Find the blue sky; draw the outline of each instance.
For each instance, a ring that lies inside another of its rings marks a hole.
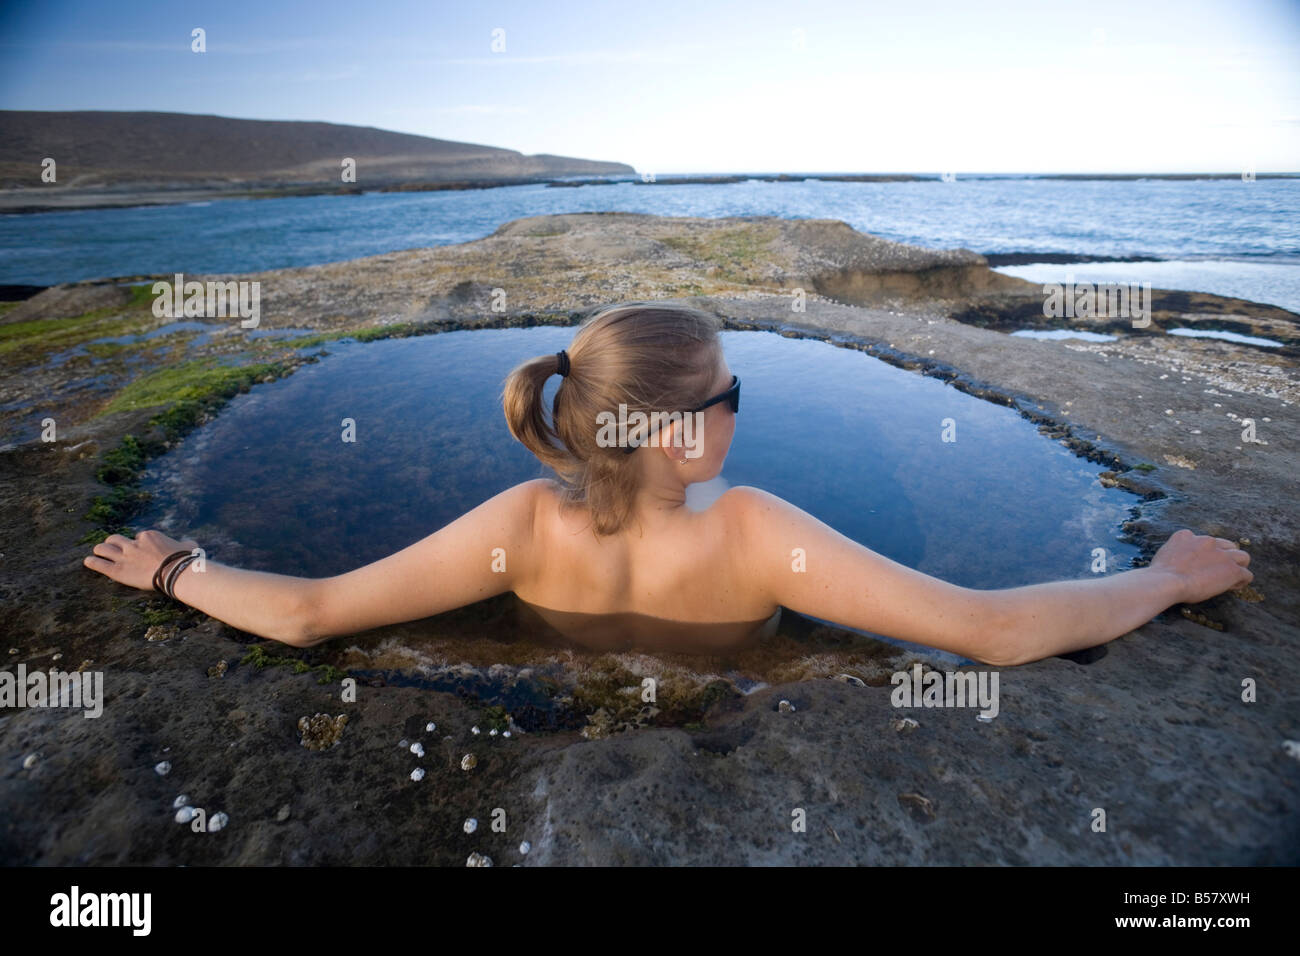
[[[641,172],[798,171],[1043,172],[1300,170],[1300,0],[1227,2],[945,2],[941,0],[710,3],[705,0],[632,3],[253,2],[3,1],[0,10],[0,108],[153,110],[364,125],[522,150],[627,162]],[[207,53],[190,52],[192,28],[206,29]],[[505,51],[491,51],[495,29],[504,30]]]

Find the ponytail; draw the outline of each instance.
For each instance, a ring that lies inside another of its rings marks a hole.
[[[507,377],[501,398],[509,432],[560,478],[568,502],[586,504],[597,535],[610,535],[624,528],[633,516],[640,472],[636,456],[619,447],[603,447],[597,440],[599,415],[626,405],[629,412],[680,409],[700,401],[720,355],[719,322],[714,316],[689,306],[666,303],[632,303],[606,307],[584,323],[566,352],[537,357],[521,363]],[[565,373],[554,398],[549,422],[543,407],[543,390],[549,377]]]
[[[559,359],[555,354],[530,359],[514,369],[506,379],[502,401],[508,427],[512,435],[534,454],[544,464],[561,474],[571,471],[577,462],[563,446],[551,424],[547,421],[543,408],[543,391],[546,381],[559,371]],[[557,413],[558,393],[551,417]]]

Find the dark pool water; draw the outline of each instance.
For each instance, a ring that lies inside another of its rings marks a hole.
[[[499,400],[502,379],[518,361],[568,346],[575,329],[549,327],[445,333],[417,338],[331,346],[332,354],[284,379],[235,398],[219,417],[151,466],[145,485],[156,497],[138,525],[193,535],[218,562],[314,577],[340,573],[400,550],[510,485],[544,474],[538,462],[508,435]],[[699,505],[728,484],[753,484],[790,501],[857,541],[894,560],[965,586],[991,588],[1090,576],[1093,548],[1106,548],[1125,568],[1137,549],[1116,538],[1137,498],[1098,483],[1100,467],[1077,457],[1014,412],[852,349],[764,332],[724,332],[727,362],[745,384],[736,435],[720,479],[713,487],[691,486],[691,501]],[[341,441],[344,418],[356,420],[356,443]],[[942,442],[943,420],[955,420],[957,442]]]

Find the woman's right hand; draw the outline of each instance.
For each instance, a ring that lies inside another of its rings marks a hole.
[[[193,550],[198,544],[190,539],[178,540],[151,529],[140,532],[134,539],[116,533],[93,547],[93,553],[83,560],[84,566],[105,575],[115,581],[144,591],[154,591],[152,577],[166,556],[180,550]]]
[[[1226,591],[1243,586],[1253,581],[1253,575],[1247,568],[1251,557],[1233,541],[1204,535],[1198,535],[1187,529],[1182,529],[1173,534],[1153,557],[1150,567],[1175,574],[1184,586],[1179,601],[1194,605]]]

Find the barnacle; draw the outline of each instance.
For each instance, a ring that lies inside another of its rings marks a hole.
[[[347,715],[341,714],[335,717],[320,712],[310,718],[303,716],[298,723],[298,728],[301,735],[301,742],[303,746],[315,751],[326,749],[338,744],[348,720]]]

